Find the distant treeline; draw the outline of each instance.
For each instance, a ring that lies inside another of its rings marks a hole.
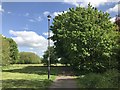
[[[41,58],[37,55],[35,53],[29,52],[19,52],[18,47],[16,43],[12,38],[8,38],[1,35],[0,36],[0,51],[1,49],[0,56],[2,57],[1,64],[2,65],[17,64],[35,64],[36,63],[37,64],[41,62]]]

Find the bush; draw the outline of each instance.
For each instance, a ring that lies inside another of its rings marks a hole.
[[[118,88],[118,87],[120,84],[118,81],[118,77],[120,77],[119,75],[120,75],[117,70],[110,70],[106,72],[103,74],[98,73],[100,74],[92,73],[90,73],[84,76],[85,77],[81,76],[79,77],[79,81],[78,81],[81,89],[82,88]]]
[[[41,58],[37,55],[35,53],[29,52],[20,52],[19,55],[20,56],[20,60],[19,60],[15,63],[20,64],[37,64],[41,63]]]

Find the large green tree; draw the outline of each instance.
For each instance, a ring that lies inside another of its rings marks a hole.
[[[64,60],[65,60],[69,61],[70,65],[77,69],[87,71],[91,71],[100,72],[104,71],[108,68],[110,68],[111,56],[113,52],[112,51],[112,47],[113,49],[116,45],[115,36],[116,36],[115,29],[115,24],[111,23],[109,14],[101,11],[98,11],[97,8],[92,7],[90,4],[89,4],[87,8],[82,7],[70,8],[68,12],[66,13],[62,12],[64,13],[61,15],[56,16],[53,21],[53,26],[52,24],[51,29],[54,35],[50,38],[54,41],[55,49],[56,51],[58,56]]]

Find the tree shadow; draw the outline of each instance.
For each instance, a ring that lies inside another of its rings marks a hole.
[[[34,74],[43,75],[47,75],[48,73],[48,67],[46,66],[29,66],[19,69],[14,69],[6,70],[2,70],[2,72],[6,72],[17,73],[21,73]],[[71,68],[67,66],[68,67],[64,66],[51,66],[50,73],[52,75],[73,75],[73,72]]]
[[[39,90],[47,88],[53,81],[51,80],[46,79],[42,80],[44,79],[34,80],[30,80],[18,79],[12,80],[14,79],[8,79],[6,80],[2,80],[2,84],[3,82],[2,86],[2,90],[8,90],[6,89],[10,90],[9,89],[13,90],[17,90],[20,89],[21,90],[25,88],[25,89],[34,90]],[[40,88],[42,89],[39,89]]]

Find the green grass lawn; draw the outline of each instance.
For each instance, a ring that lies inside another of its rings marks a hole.
[[[55,67],[51,67],[51,71],[50,80],[46,79],[48,78],[47,73],[48,75],[47,69],[48,68],[44,66],[39,64],[27,64],[29,65],[22,64],[18,64],[14,65],[6,66],[2,67],[2,87],[5,88],[47,88],[53,81],[60,72],[61,71],[59,66],[58,68]]]
[[[2,79],[1,77],[2,83],[2,87],[5,88],[31,88],[35,90],[37,89],[39,90],[43,89],[48,88],[58,75],[63,74],[64,71],[69,72],[70,72],[70,68],[68,66],[68,68],[64,66],[60,65],[51,67],[51,71],[50,80],[48,80],[48,78],[47,73],[48,75],[47,67],[42,65],[43,64],[13,64],[15,65],[6,66],[2,67]],[[79,87],[80,88],[117,88],[120,83],[118,80],[118,75],[120,78],[120,74],[115,70],[111,70],[113,71],[108,71],[102,74],[88,73],[90,74],[83,75],[79,75],[77,79]],[[39,89],[40,88],[42,89]]]

